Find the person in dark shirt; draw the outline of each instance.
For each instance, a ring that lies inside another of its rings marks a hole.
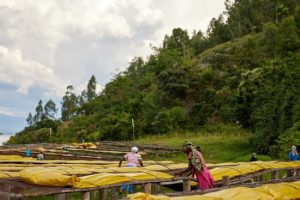
[[[257,161],[256,153],[252,153],[252,155],[250,159],[250,162]]]

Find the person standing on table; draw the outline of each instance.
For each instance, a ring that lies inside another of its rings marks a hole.
[[[204,190],[211,188],[213,188],[214,182],[213,178],[210,172],[207,168],[206,164],[201,152],[200,152],[195,148],[193,144],[189,142],[185,142],[182,147],[182,151],[187,155],[188,161],[188,168],[182,171],[176,172],[175,171],[174,175],[181,175],[186,173],[191,172],[193,177],[196,176],[198,183],[199,189]]]
[[[121,167],[123,161],[127,160],[126,167],[136,167],[141,166],[143,167],[142,157],[141,156],[138,152],[138,148],[136,147],[132,147],[131,150],[131,152],[127,153],[119,162],[119,167]],[[128,191],[128,193],[133,193],[133,189],[132,185],[128,185],[128,190],[127,187],[127,185],[122,185],[122,187],[121,187],[123,191],[126,190],[126,188]]]
[[[300,158],[296,148],[296,146],[292,146],[292,150],[293,151],[289,152],[288,157],[289,161],[296,161],[300,160]]]

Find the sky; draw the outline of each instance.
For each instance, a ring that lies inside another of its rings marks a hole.
[[[95,75],[98,85],[98,90],[104,87],[106,83],[113,79],[114,75],[126,69],[129,63],[134,57],[139,56],[146,58],[151,54],[151,45],[159,48],[165,35],[170,34],[173,28],[179,27],[186,30],[190,33],[194,30],[206,31],[209,21],[214,17],[218,17],[224,10],[224,0],[42,0],[0,0],[0,132],[12,135],[26,126],[26,118],[29,112],[35,113],[35,108],[40,98],[44,103],[52,98],[60,107],[61,98],[64,94],[68,85],[73,85],[78,94],[84,89],[91,76]]]

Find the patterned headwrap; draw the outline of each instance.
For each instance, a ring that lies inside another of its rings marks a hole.
[[[192,164],[197,171],[201,172],[203,167],[203,165],[201,159],[197,153],[196,153],[197,151],[193,144],[190,142],[184,142],[183,147],[182,145],[182,149],[183,151],[187,150],[191,150],[192,154],[192,158],[191,160]]]

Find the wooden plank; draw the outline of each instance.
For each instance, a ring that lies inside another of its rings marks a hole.
[[[0,191],[0,197],[11,197],[17,199],[23,199],[23,196],[19,194],[10,193],[2,191]]]
[[[147,193],[151,194],[151,190],[152,184],[150,183],[145,183],[144,186],[144,192]]]
[[[183,183],[183,191],[187,192],[185,191],[191,191],[191,180],[184,180]]]
[[[90,200],[90,192],[82,192],[81,195],[81,200]]]
[[[106,200],[107,196],[107,190],[109,189],[104,188],[102,189],[97,190],[99,191],[99,200]]]
[[[228,186],[230,182],[229,177],[230,176],[223,176],[222,179],[223,186]]]

